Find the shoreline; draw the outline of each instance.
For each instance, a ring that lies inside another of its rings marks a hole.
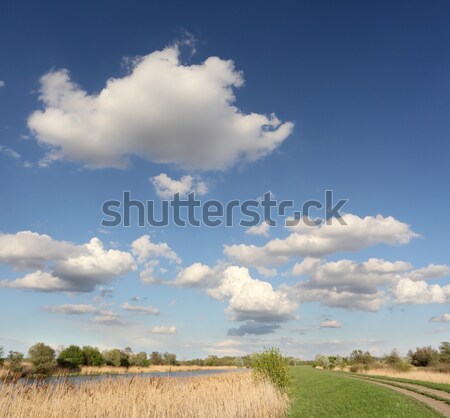
[[[71,370],[58,369],[54,372],[46,376],[37,376],[32,374],[30,369],[22,371],[20,378],[13,374],[3,368],[0,372],[0,381],[5,381],[9,379],[25,379],[29,378],[34,379],[41,377],[44,378],[84,377],[134,375],[158,374],[165,375],[174,373],[212,371],[238,371],[243,369],[236,366],[187,366],[182,365],[178,366],[154,366],[142,367],[132,366],[128,367],[100,366],[81,366],[79,370]]]

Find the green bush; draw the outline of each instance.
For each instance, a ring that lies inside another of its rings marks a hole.
[[[150,363],[147,357],[147,353],[143,352],[139,352],[141,353],[133,354],[130,358],[130,363],[132,366],[145,367],[149,366]]]
[[[363,351],[359,349],[360,350],[353,350],[349,357],[349,362],[352,364],[361,364],[359,363],[366,364],[370,364],[374,362],[374,358],[372,356],[368,351],[364,352]]]
[[[88,346],[84,346],[82,349],[85,361],[85,364],[89,366],[99,366],[104,365],[105,361],[102,355],[97,347]]]
[[[439,347],[439,359],[441,363],[450,363],[450,342],[442,342]]]
[[[430,365],[439,359],[439,352],[435,349],[430,346],[424,347],[417,347],[415,351],[409,350],[408,356],[411,360],[412,364],[417,367],[426,367]]]
[[[329,357],[322,355],[318,354],[315,356],[314,365],[316,367],[320,367],[324,369],[328,369],[330,366],[330,362]]]
[[[279,390],[285,390],[289,382],[289,372],[287,359],[280,353],[279,349],[273,348],[266,349],[261,353],[255,353],[252,357],[252,363],[253,373],[256,378],[262,378],[271,381]]]
[[[74,345],[70,345],[70,346],[62,350],[57,359],[57,362],[59,366],[67,368],[76,368],[85,364],[85,357],[83,352],[80,347]]]
[[[113,349],[111,350],[107,350],[102,353],[104,360],[107,365],[109,365],[117,367],[121,366],[124,367],[128,367],[130,366],[129,357],[129,353],[127,353],[118,349]]]
[[[55,351],[51,347],[46,345],[43,343],[37,343],[30,348],[28,354],[29,359],[32,364],[32,373],[39,375],[48,375],[52,373],[55,369],[56,365],[55,358]]]
[[[23,369],[22,363],[24,356],[22,353],[14,351],[10,351],[8,356],[8,360],[9,370],[14,373],[21,373]]]

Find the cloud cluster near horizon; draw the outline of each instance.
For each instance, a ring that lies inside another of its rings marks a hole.
[[[386,304],[422,304],[427,303],[444,304],[450,302],[450,285],[433,284],[428,282],[449,275],[449,266],[433,264],[417,269],[406,261],[388,261],[374,257],[362,262],[345,259],[327,262],[324,256],[341,252],[356,251],[379,244],[396,245],[405,244],[418,235],[411,230],[410,226],[391,217],[378,216],[361,218],[355,215],[345,215],[347,225],[334,224],[311,227],[303,230],[288,228],[288,238],[271,240],[262,247],[238,245],[223,248],[230,261],[219,260],[211,266],[198,262],[182,267],[181,257],[165,242],[154,242],[149,235],[143,235],[128,245],[128,250],[105,249],[101,240],[94,238],[84,244],[55,240],[47,235],[24,231],[13,234],[0,234],[0,263],[8,265],[17,271],[32,271],[19,278],[0,281],[0,286],[45,292],[92,292],[97,288],[102,292],[118,278],[133,272],[138,274],[143,284],[172,286],[181,289],[196,288],[214,300],[227,304],[224,310],[229,320],[242,324],[228,330],[228,335],[235,336],[270,334],[280,328],[281,324],[298,318],[297,310],[302,303],[318,302],[325,306],[351,310],[376,311]],[[75,315],[93,315],[95,323],[109,326],[126,324],[119,314],[104,307],[87,304],[65,305],[45,307],[48,312]],[[273,263],[286,263],[298,260],[283,275],[300,278],[294,283],[274,286],[267,281],[254,277],[248,266],[264,271]],[[120,305],[123,311],[136,315],[159,315],[160,311],[156,307],[133,305],[125,302]],[[321,322],[319,328],[341,328],[340,321],[326,319]],[[150,333],[173,334],[174,327],[157,327]],[[164,279],[158,276],[164,273],[172,274],[172,279]],[[240,253],[230,252],[230,248],[241,248]],[[161,267],[161,262],[165,262],[170,270]]]

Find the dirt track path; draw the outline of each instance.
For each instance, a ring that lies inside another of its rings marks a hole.
[[[338,373],[342,376],[346,376],[350,378],[367,381],[376,385],[388,388],[413,398],[421,402],[426,404],[444,416],[450,418],[450,406],[446,403],[412,391],[408,389],[419,390],[445,399],[450,400],[450,394],[437,390],[426,388],[418,385],[396,382],[392,382],[396,385],[398,384],[400,387],[373,379],[359,376],[347,375],[344,373]]]
[[[383,383],[390,384],[419,391],[445,399],[450,401],[450,393],[445,392],[440,390],[430,388],[419,385],[404,382],[388,381],[383,381],[382,377],[381,375],[379,379],[375,376],[368,376],[363,375],[359,376],[355,376],[363,380],[368,380],[377,381]]]

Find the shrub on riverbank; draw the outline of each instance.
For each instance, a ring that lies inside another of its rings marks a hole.
[[[287,359],[280,353],[279,349],[273,348],[264,350],[262,353],[257,353],[252,356],[252,363],[253,373],[255,377],[265,379],[271,381],[279,390],[285,390],[289,382],[289,367]]]
[[[30,347],[28,354],[29,358],[32,365],[32,372],[37,375],[47,376],[51,374],[56,370],[55,350],[49,346],[42,343],[38,343]]]

